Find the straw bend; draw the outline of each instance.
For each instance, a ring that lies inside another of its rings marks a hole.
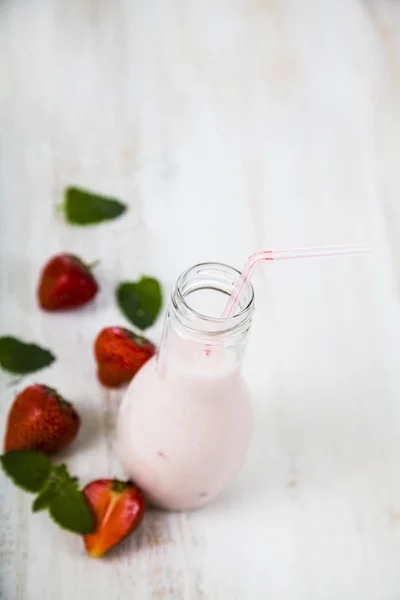
[[[231,317],[234,313],[247,282],[249,279],[255,266],[261,262],[276,260],[288,260],[308,258],[323,258],[327,257],[362,254],[371,251],[371,245],[363,242],[357,244],[353,244],[326,246],[320,246],[296,248],[268,250],[256,252],[250,256],[235,286],[222,314],[223,318]]]

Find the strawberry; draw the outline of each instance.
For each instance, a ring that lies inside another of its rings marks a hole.
[[[95,296],[98,291],[98,285],[89,268],[80,258],[71,254],[61,254],[53,257],[44,267],[41,274],[37,293],[40,307],[45,310],[50,311],[63,310],[70,309],[81,306],[87,303]]]
[[[4,446],[6,452],[13,450],[24,450],[28,449],[41,451],[47,454],[51,454],[61,449],[73,440],[77,434],[80,424],[80,419],[71,403],[64,400],[55,390],[39,383],[28,387],[17,395],[10,409],[8,416]]]
[[[84,536],[84,543],[88,554],[93,558],[99,558],[117,544],[137,527],[144,515],[145,503],[142,493],[130,482],[124,482],[108,479],[100,479],[90,483],[84,488],[83,493],[92,511],[95,521],[95,532]]]
[[[102,330],[97,337],[94,346],[94,352],[96,360],[98,364],[98,377],[101,383],[108,387],[118,387],[129,382],[146,361],[154,355],[156,350],[155,346],[149,341],[143,337],[139,336],[127,329],[119,327],[109,327]]]

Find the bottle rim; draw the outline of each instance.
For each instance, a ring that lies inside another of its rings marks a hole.
[[[187,299],[191,292],[206,289],[212,289],[226,294],[227,300],[241,274],[237,269],[223,263],[213,262],[208,262],[195,265],[185,270],[179,277],[171,295],[171,301],[175,316],[182,325],[192,331],[212,336],[236,332],[243,329],[247,330],[254,312],[254,290],[251,283],[247,282],[243,291],[242,300],[239,304],[240,310],[230,317],[216,317],[203,314],[190,305]]]

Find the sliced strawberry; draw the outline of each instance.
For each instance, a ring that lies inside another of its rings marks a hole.
[[[93,558],[99,558],[112,548],[133,531],[139,524],[144,514],[145,502],[142,494],[138,488],[134,487],[132,483],[108,479],[100,479],[90,483],[84,488],[83,492],[92,510],[96,524],[95,532],[84,536],[84,543],[88,554]]]

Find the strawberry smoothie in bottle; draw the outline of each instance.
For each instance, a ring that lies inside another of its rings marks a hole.
[[[222,310],[240,275],[235,269],[218,263],[207,263],[190,268],[180,276],[173,291],[167,315],[159,354],[147,362],[133,379],[124,397],[118,419],[118,447],[120,459],[127,474],[143,491],[151,503],[166,509],[177,510],[196,508],[211,500],[227,487],[242,466],[250,443],[252,427],[252,412],[250,395],[241,373],[241,364],[254,309],[254,293],[250,283],[246,284],[234,316],[220,318]]]

